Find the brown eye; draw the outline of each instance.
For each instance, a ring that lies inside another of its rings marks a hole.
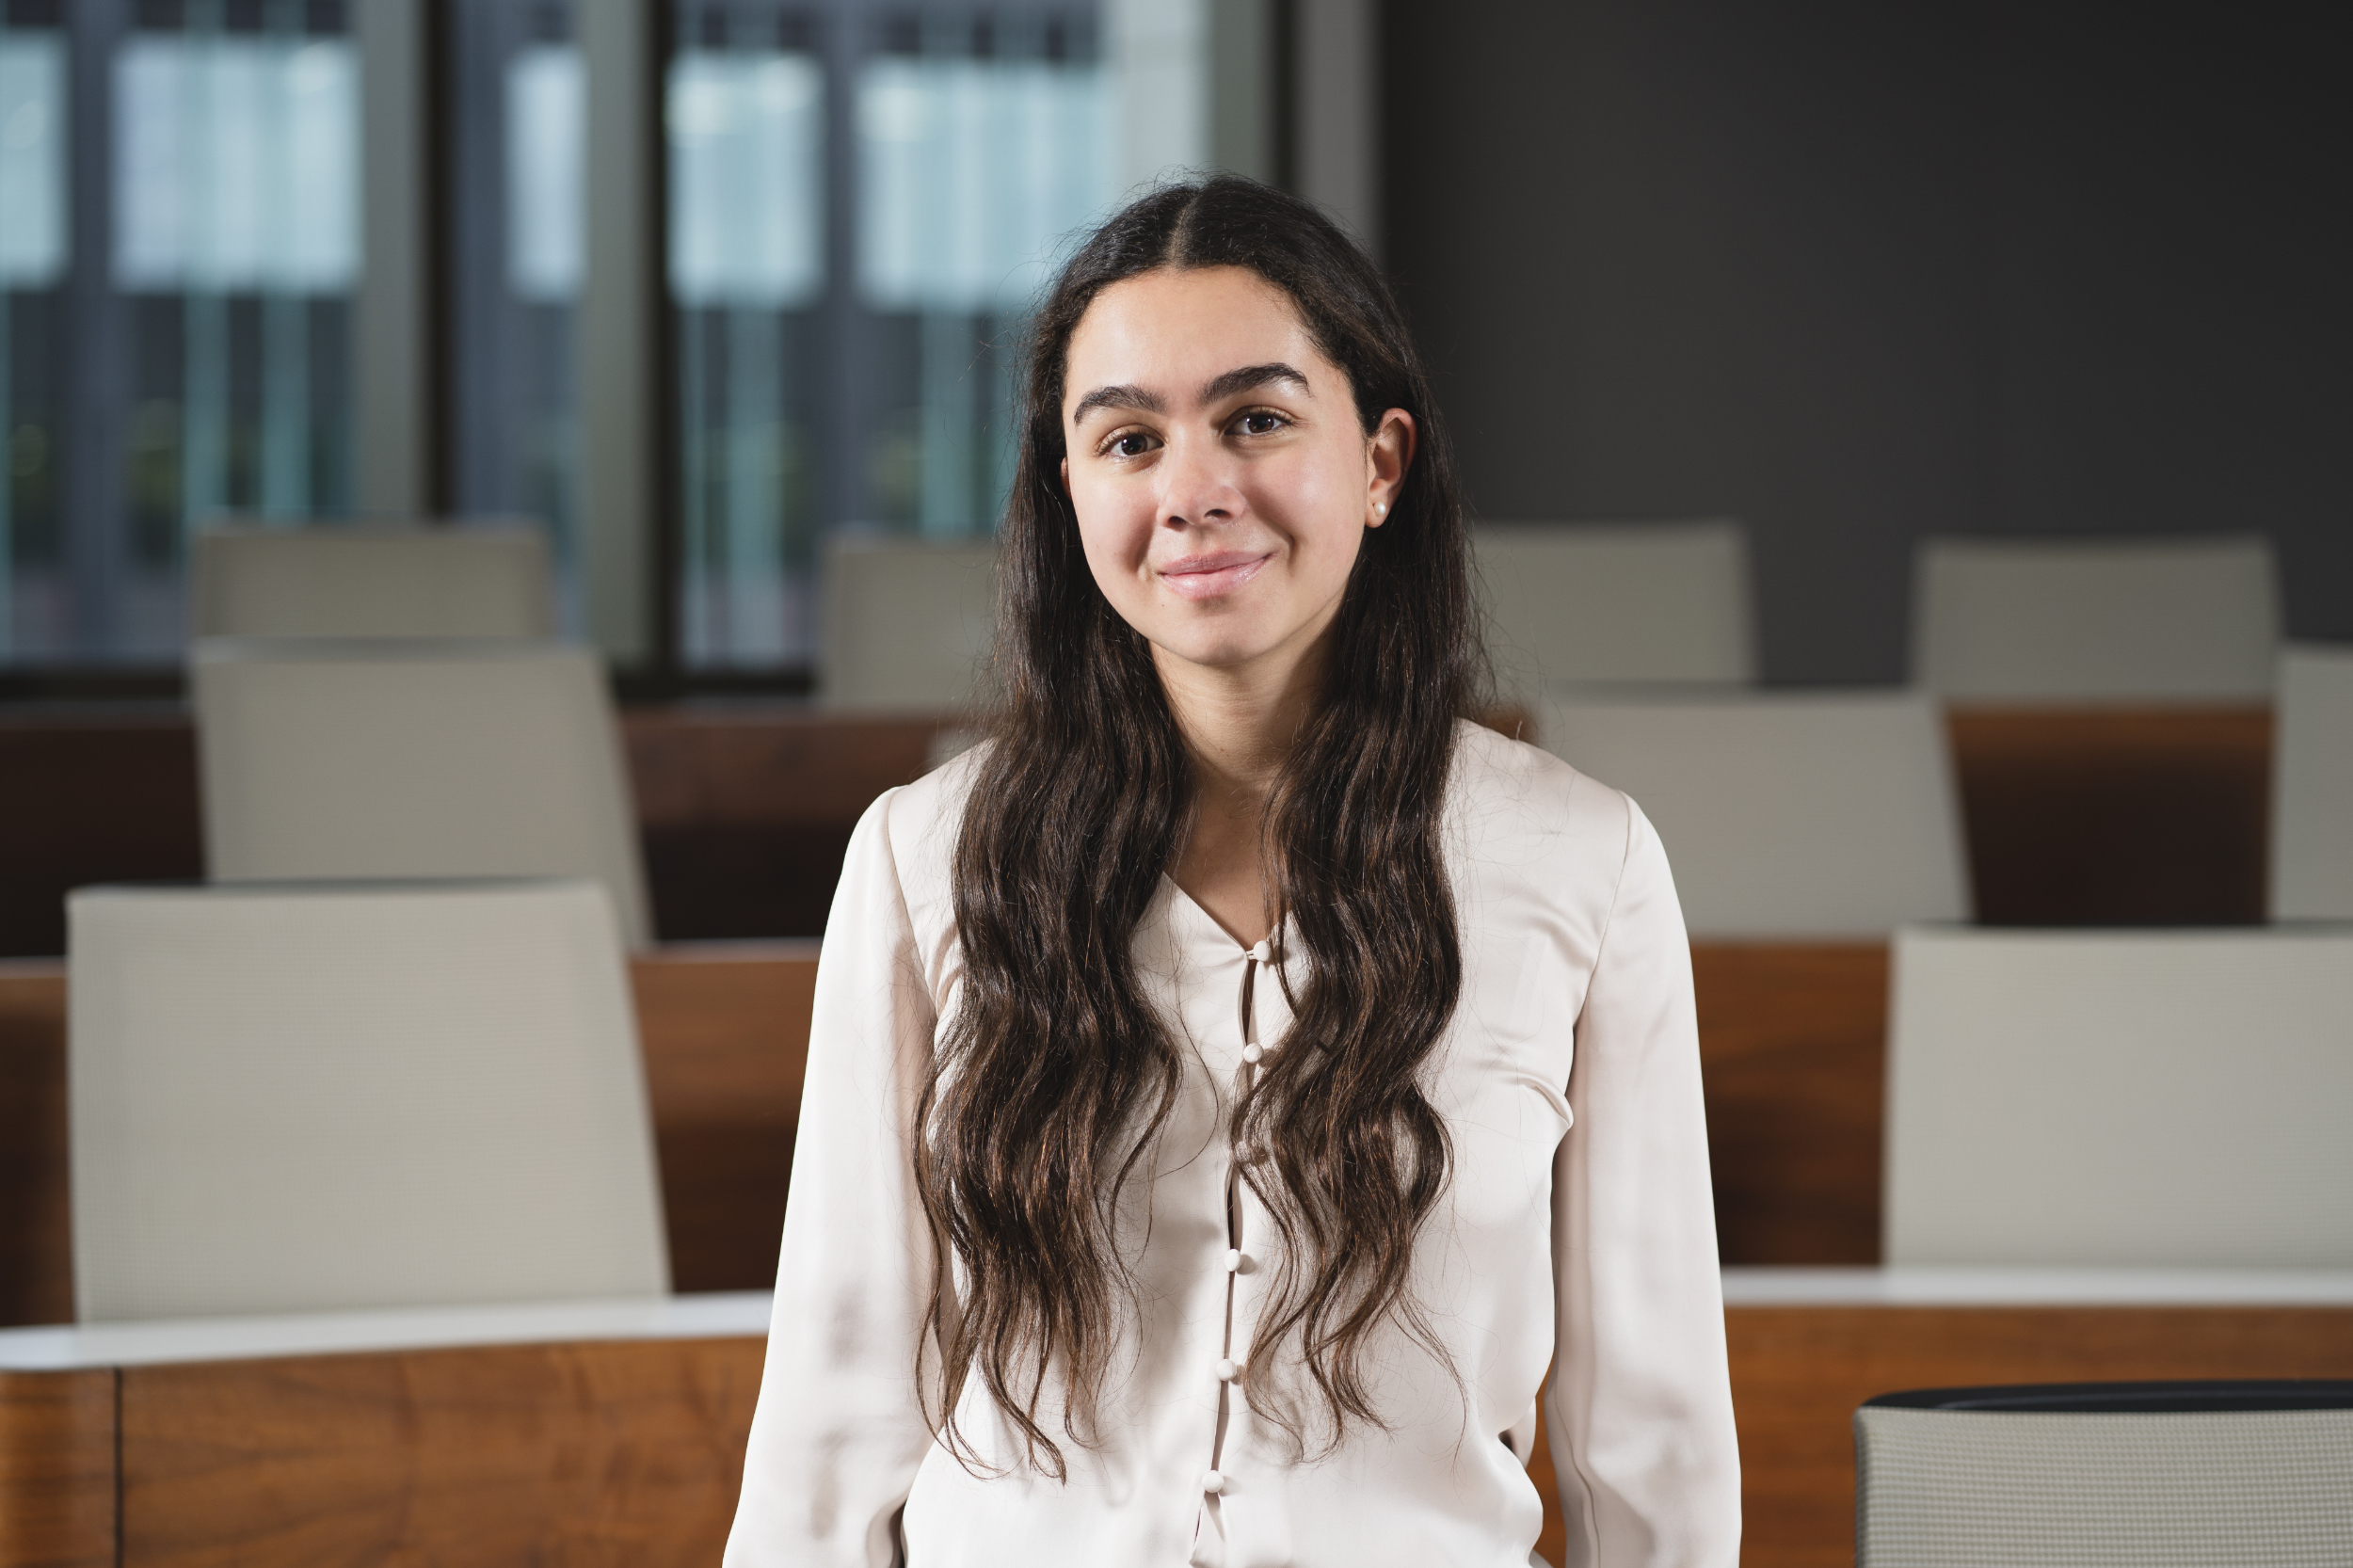
[[[1149,450],[1150,438],[1141,433],[1128,433],[1114,438],[1109,448],[1114,456],[1126,457],[1140,456]]]
[[[1241,423],[1243,433],[1250,435],[1264,435],[1273,433],[1286,423],[1281,416],[1270,411],[1258,410],[1244,415]]]

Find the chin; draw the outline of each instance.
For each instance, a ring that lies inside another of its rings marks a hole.
[[[1157,640],[1163,653],[1185,663],[1210,669],[1232,669],[1245,666],[1271,651],[1273,640],[1234,635],[1223,628],[1214,635],[1187,635],[1180,633]]]

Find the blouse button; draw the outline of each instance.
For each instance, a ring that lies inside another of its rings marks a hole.
[[[1215,1369],[1217,1378],[1222,1382],[1231,1383],[1240,1376],[1241,1368],[1240,1363],[1230,1358],[1225,1358],[1218,1362]]]
[[[1262,939],[1249,950],[1248,956],[1251,960],[1263,964],[1270,961],[1272,950],[1270,941]]]
[[[1217,1469],[1209,1469],[1202,1474],[1200,1484],[1204,1493],[1213,1495],[1222,1493],[1225,1483],[1225,1479]]]
[[[1255,1064],[1260,1061],[1264,1053],[1260,1044],[1254,1042],[1245,1045],[1241,1054],[1245,1063]]]
[[[1224,1266],[1227,1272],[1238,1272],[1241,1271],[1245,1259],[1242,1252],[1238,1249],[1230,1249],[1225,1254]]]

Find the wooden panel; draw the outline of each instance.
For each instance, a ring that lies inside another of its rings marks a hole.
[[[0,964],[0,1327],[71,1320],[73,1313],[65,1062],[67,992],[62,964],[35,961]]]
[[[624,730],[657,929],[670,941],[754,937],[814,937],[821,935],[854,824],[877,795],[923,774],[940,721],[933,718],[848,715],[800,706],[765,705],[637,710],[624,714]]]
[[[2016,925],[2139,925],[2261,923],[2265,918],[2273,721],[2267,708],[2137,710],[1961,709],[1948,714],[1978,917],[1984,923]]]
[[[99,710],[82,713],[0,716],[0,956],[56,955],[65,952],[64,895],[72,888],[99,882],[185,879],[202,875],[194,735],[185,715],[175,708]]]
[[[774,1284],[814,995],[815,944],[793,948],[758,947],[655,952],[632,963],[632,979],[655,1121],[674,1288],[681,1291],[769,1288]]]
[[[139,1568],[309,1568],[319,1563],[412,1562],[456,1568],[533,1562],[641,1567],[716,1563],[733,1513],[765,1341],[758,1337],[568,1344],[126,1368],[121,1375],[123,1560]]]
[[[1701,943],[1692,952],[1721,1257],[1727,1263],[1765,1265],[1870,1264],[1879,1261],[1888,970],[1886,944],[1805,945]]]
[[[1955,1307],[1734,1307],[1727,1313],[1735,1401],[1743,1459],[1746,1568],[1851,1568],[1853,1554],[1852,1411],[1871,1396],[1911,1388],[2030,1383],[2159,1379],[2353,1376],[2353,1308]]]
[[[111,1368],[56,1372],[0,1371],[0,1568],[116,1568],[116,1374]]]

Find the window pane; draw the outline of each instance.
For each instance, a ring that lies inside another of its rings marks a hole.
[[[1094,8],[1010,5],[985,11],[886,12],[837,0],[793,8],[761,0],[674,0],[674,50],[666,81],[669,203],[668,263],[678,374],[681,655],[694,667],[806,664],[813,651],[818,540],[832,529],[889,529],[952,537],[991,531],[1012,478],[1012,340],[1063,244],[1115,198],[1112,139]]]
[[[796,10],[733,2],[680,6],[678,48],[667,70],[668,264],[678,371],[681,650],[687,663],[707,666],[780,664],[808,657],[818,441],[809,418],[825,283],[825,79],[808,20]]]
[[[290,520],[346,512],[351,491],[349,323],[359,267],[357,68],[342,5],[312,0],[183,0],[182,5],[61,8],[61,30],[0,32],[0,275],[7,291],[0,417],[9,454],[0,520],[8,591],[0,594],[0,656],[20,661],[171,660],[180,651],[184,541],[191,529],[227,513]],[[68,255],[72,234],[102,235],[94,253]],[[68,160],[75,138],[86,137],[104,162]],[[77,80],[93,101],[69,101]]]
[[[578,573],[573,314],[584,267],[584,155],[586,136],[584,72],[568,0],[467,0],[450,8],[448,70],[454,89],[451,328],[448,443],[455,507],[466,517],[528,519],[548,529],[558,565],[561,619],[577,626]]]
[[[47,372],[54,362],[55,296],[67,263],[65,49],[56,31],[0,27],[0,661],[11,657],[23,641],[45,642],[38,604],[20,604],[18,563],[56,557],[56,399]]]
[[[1094,56],[1091,19],[1050,14],[917,23],[887,40],[903,50],[868,58],[858,73],[857,119],[858,301],[875,315],[876,382],[885,399],[871,443],[872,514],[862,520],[950,537],[991,531],[1011,483],[1016,432],[1013,344],[1029,299],[1047,280],[1060,247],[1114,198],[1105,76]]]

